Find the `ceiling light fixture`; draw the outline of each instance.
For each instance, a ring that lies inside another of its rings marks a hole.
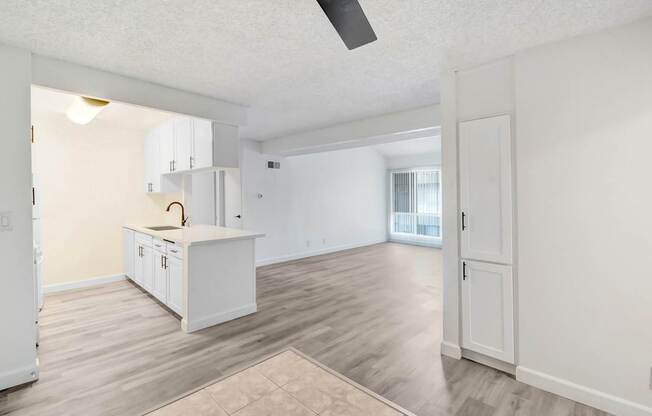
[[[80,96],[75,98],[75,99],[67,111],[67,116],[72,122],[83,125],[87,124],[95,118],[110,102],[108,101],[92,98]]]

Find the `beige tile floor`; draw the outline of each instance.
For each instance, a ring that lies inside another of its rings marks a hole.
[[[227,415],[246,416],[309,416],[313,415],[336,416],[398,416],[408,414],[403,413],[348,382],[342,376],[338,377],[291,350],[287,350],[262,362],[219,381],[148,414],[152,416],[223,416]]]

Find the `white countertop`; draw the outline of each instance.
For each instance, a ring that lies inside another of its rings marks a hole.
[[[138,225],[128,224],[123,227],[142,233],[147,234],[160,239],[171,241],[177,244],[190,246],[188,245],[204,244],[212,242],[233,240],[250,239],[264,237],[265,234],[238,229],[207,225],[198,225],[182,228],[177,230],[157,231],[151,230],[146,227],[155,225],[148,225],[142,226]]]

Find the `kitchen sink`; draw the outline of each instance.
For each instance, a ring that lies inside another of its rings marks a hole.
[[[157,231],[164,231],[181,229],[180,227],[172,226],[154,226],[150,227],[144,227],[150,230]]]

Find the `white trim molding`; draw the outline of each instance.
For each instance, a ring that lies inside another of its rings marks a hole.
[[[522,382],[547,391],[619,416],[648,416],[652,415],[652,408],[584,386],[547,374],[521,366],[516,367],[516,379]]]
[[[181,327],[184,332],[188,333],[196,331],[248,315],[257,312],[257,304],[253,303],[248,305],[212,315],[197,319],[190,322],[184,317],[181,321]]]
[[[342,251],[357,248],[378,244],[384,243],[388,241],[386,238],[369,241],[331,247],[323,249],[308,251],[282,256],[264,259],[256,261],[256,267],[271,265],[296,260],[310,257]]]
[[[462,351],[460,346],[456,344],[450,342],[444,341],[440,345],[440,349],[441,355],[456,359],[458,360],[462,358]]]
[[[53,284],[48,285],[44,285],[43,290],[44,294],[62,292],[66,291],[86,288],[105,284],[125,280],[126,278],[125,274],[118,274],[116,275],[102,276],[76,281]]]
[[[5,372],[0,374],[0,390],[32,382],[38,380],[39,376],[39,370],[37,361],[32,365],[12,370],[13,371]]]
[[[242,126],[247,124],[247,107],[227,102],[216,98],[180,90],[149,82],[116,74],[109,72],[52,58],[34,54],[32,58],[32,84],[48,88],[65,91],[87,96],[132,104],[197,117],[209,119],[225,124]]]

